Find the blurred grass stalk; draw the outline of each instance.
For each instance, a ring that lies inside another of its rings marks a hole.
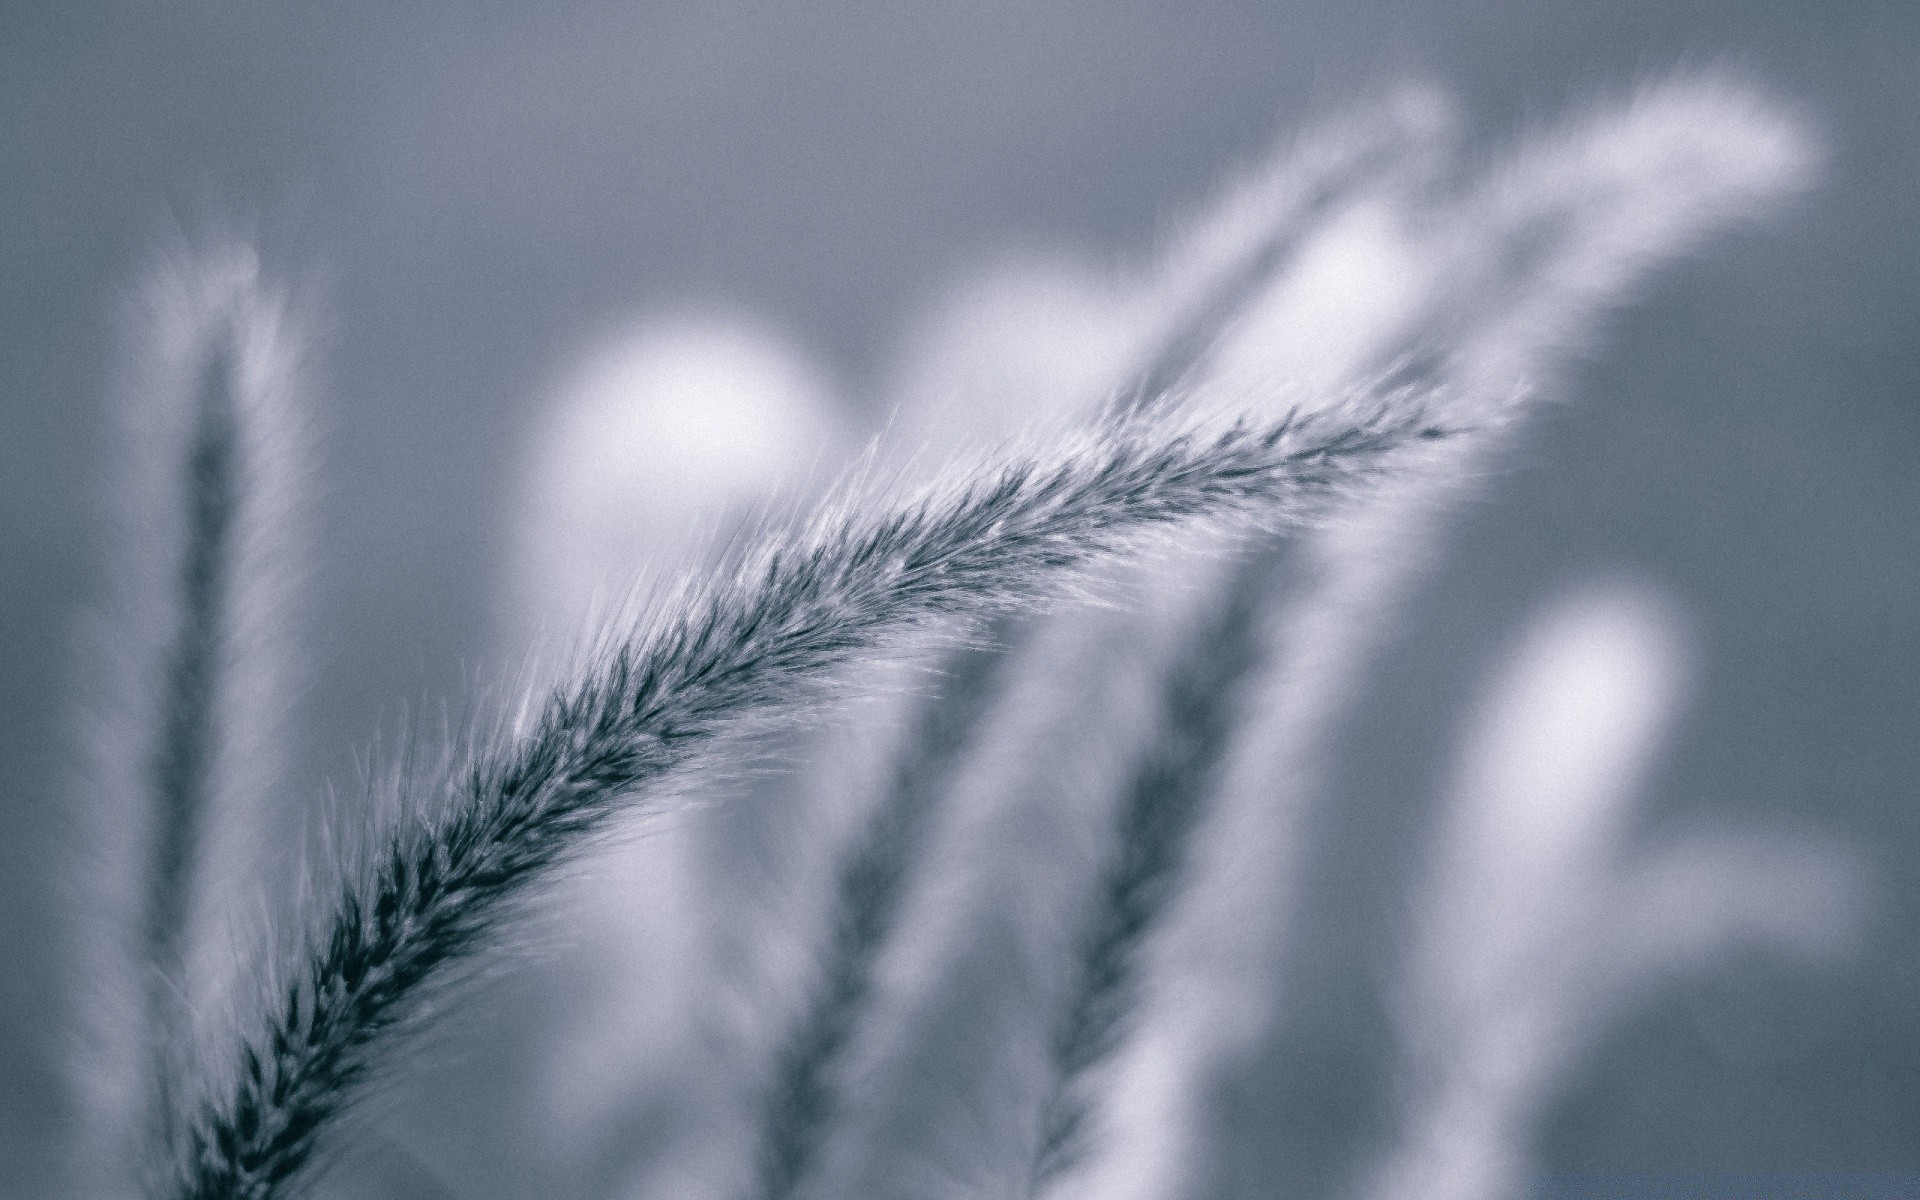
[[[202,1021],[231,1003],[244,941],[262,921],[273,850],[292,829],[276,806],[285,788],[295,684],[288,629],[302,572],[299,507],[305,446],[300,409],[305,345],[285,298],[266,283],[251,249],[221,241],[206,249],[175,248],[149,267],[124,314],[126,344],[113,400],[107,601],[84,627],[90,673],[83,702],[84,830],[72,876],[78,889],[78,999],[83,1015],[76,1071],[79,1141],[74,1153],[85,1195],[128,1195],[136,1185],[142,1141],[163,1118],[169,1099],[153,1090],[204,1049]]]
[[[1848,943],[1859,922],[1861,862],[1823,837],[1779,831],[1702,830],[1634,855],[1633,812],[1663,736],[1675,720],[1689,654],[1677,616],[1644,589],[1610,583],[1564,596],[1534,621],[1469,731],[1441,819],[1392,1004],[1404,1064],[1401,1109],[1393,1137],[1364,1168],[1357,1187],[1364,1200],[1477,1200],[1522,1196],[1529,1173],[1532,1134],[1543,1106],[1583,1062],[1600,1035],[1673,976],[1744,945],[1814,964]]]

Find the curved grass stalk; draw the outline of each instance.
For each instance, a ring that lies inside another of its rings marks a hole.
[[[202,1200],[279,1196],[309,1170],[322,1143],[440,990],[471,968],[538,883],[582,848],[618,811],[653,802],[674,779],[723,757],[726,735],[793,716],[835,672],[933,620],[976,617],[1033,603],[1062,575],[1126,550],[1172,524],[1236,517],[1277,529],[1312,519],[1335,497],[1420,464],[1425,447],[1460,432],[1428,421],[1426,397],[1399,392],[1351,400],[1324,413],[1257,426],[1113,417],[1051,455],[1015,458],[981,473],[944,480],[902,503],[874,507],[849,494],[796,534],[766,540],[718,583],[691,586],[633,636],[610,648],[591,675],[553,697],[525,737],[478,753],[449,779],[443,805],[399,822],[364,850],[364,866],[321,888],[324,904],[291,964],[270,984],[261,1009],[238,1030],[231,1075],[184,1086],[155,1194]]]

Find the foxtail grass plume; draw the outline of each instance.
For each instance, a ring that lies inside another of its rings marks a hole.
[[[665,597],[633,632],[614,635],[592,672],[556,693],[526,730],[481,748],[448,775],[438,802],[410,809],[370,839],[341,839],[340,863],[328,865],[289,959],[256,973],[264,993],[234,1031],[231,1075],[180,1081],[177,1135],[157,1152],[167,1179],[158,1194],[200,1199],[281,1195],[307,1173],[316,1152],[443,988],[471,970],[532,890],[624,813],[703,765],[721,764],[735,733],[799,718],[835,673],[931,621],[974,618],[1036,602],[1067,576],[1173,528],[1233,518],[1276,529],[1315,518],[1336,498],[1398,471],[1414,471],[1455,432],[1427,421],[1428,396],[1399,391],[1356,397],[1309,420],[1223,424],[1162,417],[1112,417],[1062,446],[947,478],[900,501],[849,490],[797,532],[764,537],[723,574]]]

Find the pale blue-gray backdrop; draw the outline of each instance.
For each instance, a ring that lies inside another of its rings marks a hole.
[[[1854,968],[1819,979],[1743,959],[1668,995],[1606,1042],[1604,1064],[1546,1118],[1541,1153],[1555,1171],[1920,1171],[1920,814],[1920,136],[1920,10],[1899,3],[1432,2],[1099,4],[1062,0],[923,6],[872,0],[398,5],[175,3],[7,4],[0,24],[0,851],[0,1193],[33,1197],[52,1184],[56,918],[46,866],[59,822],[72,613],[97,587],[95,496],[111,306],[151,247],[212,217],[259,230],[273,264],[309,282],[326,317],[312,703],[298,755],[304,787],[352,779],[352,755],[412,703],[453,695],[484,655],[529,401],[583,323],[682,298],[750,306],[795,332],[855,396],[870,394],[911,310],[958,273],[1013,245],[1101,254],[1134,248],[1281,128],[1411,74],[1455,91],[1473,128],[1503,130],[1676,64],[1727,60],[1813,113],[1835,150],[1826,185],[1790,219],[1672,270],[1610,327],[1604,354],[1570,378],[1576,403],[1548,411],[1486,499],[1472,505],[1361,728],[1373,751],[1347,767],[1316,879],[1316,934],[1301,949],[1323,984],[1233,1108],[1241,1134],[1228,1174],[1253,1194],[1316,1194],[1382,1099],[1365,1065],[1379,1018],[1363,1006],[1394,909],[1368,882],[1397,819],[1373,798],[1426,792],[1476,668],[1557,580],[1624,569],[1669,587],[1695,618],[1707,675],[1660,782],[1662,811],[1794,819],[1848,838],[1881,869],[1869,945]],[[503,1194],[538,1186],[477,1123],[465,1133]],[[1701,1007],[1742,1036],[1703,1036]]]

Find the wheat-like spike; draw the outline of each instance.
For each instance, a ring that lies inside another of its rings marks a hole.
[[[200,1083],[164,1156],[156,1194],[201,1200],[257,1200],[283,1193],[311,1164],[321,1136],[345,1111],[428,998],[493,940],[519,900],[617,813],[707,760],[717,760],[721,735],[796,712],[832,673],[928,621],[990,614],[1034,602],[1060,574],[1083,568],[1173,524],[1241,516],[1275,529],[1310,519],[1332,497],[1419,462],[1422,445],[1460,432],[1428,421],[1425,396],[1400,391],[1262,425],[1112,418],[1051,455],[1015,457],[983,472],[945,479],[899,504],[878,504],[850,494],[797,534],[768,538],[716,584],[695,584],[576,684],[555,694],[528,735],[503,748],[483,750],[451,778],[445,806],[405,821],[379,838],[366,868],[337,883],[292,971],[272,991],[253,1028],[240,1030],[233,1078]]]

